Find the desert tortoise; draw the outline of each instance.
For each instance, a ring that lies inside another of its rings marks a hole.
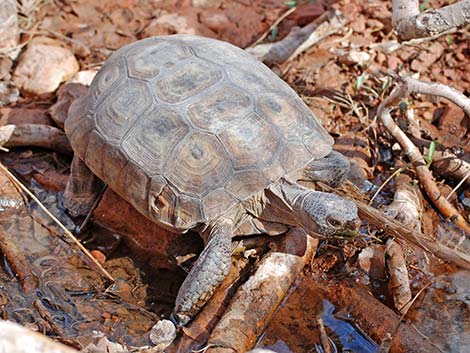
[[[350,166],[343,156],[332,150],[333,139],[294,91],[264,65],[237,47],[217,40],[188,35],[173,35],[144,39],[123,47],[110,57],[93,80],[87,95],[72,104],[65,125],[65,131],[75,152],[70,178],[64,196],[65,206],[75,215],[87,213],[94,200],[101,180],[148,218],[173,232],[185,232],[192,229],[200,233],[206,242],[205,248],[180,289],[174,311],[182,324],[188,322],[204,304],[227,273],[231,262],[231,240],[234,235],[245,235],[261,233],[280,234],[290,226],[331,235],[357,230],[358,221],[356,204],[333,194],[309,190],[295,183],[301,178],[322,181],[334,186],[341,182]]]

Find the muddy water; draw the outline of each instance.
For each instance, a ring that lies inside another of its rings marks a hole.
[[[105,267],[117,281],[113,285],[108,284],[99,273],[61,234],[34,202],[25,201],[4,175],[0,174],[0,244],[1,250],[0,265],[0,308],[1,318],[11,320],[39,331],[79,348],[97,340],[102,335],[106,335],[110,340],[133,346],[142,346],[150,343],[146,333],[159,318],[155,313],[165,313],[169,311],[174,299],[171,293],[157,304],[148,297],[148,293],[170,293],[164,288],[157,288],[163,281],[154,283],[156,288],[148,290],[148,285],[144,283],[141,273],[130,258],[123,256],[106,261]],[[58,215],[56,194],[36,190],[49,208]],[[62,219],[70,228],[74,224],[63,215]],[[152,307],[152,312],[146,309]]]
[[[310,277],[304,277],[276,315],[265,333],[259,341],[257,346],[267,348],[279,353],[322,352],[320,330],[322,325],[329,338],[329,343],[332,352],[339,351],[362,353],[373,353],[378,352],[378,345],[357,325],[352,317],[334,306],[327,298],[324,292],[314,283]]]
[[[450,266],[440,263],[429,267],[433,273],[420,271],[411,273],[413,294],[417,297],[404,319],[393,310],[393,306],[387,307],[384,303],[391,304],[383,297],[381,303],[371,295],[371,290],[356,280],[354,285],[343,276],[326,276],[321,281],[310,273],[301,278],[273,319],[257,345],[281,353],[323,352],[324,343],[320,333],[323,325],[332,352],[350,352],[363,353],[384,351],[397,352],[437,352],[466,353],[470,351],[470,272],[461,270],[457,271]]]

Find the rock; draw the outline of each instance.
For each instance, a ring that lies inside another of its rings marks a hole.
[[[445,47],[441,43],[437,42],[433,42],[428,45],[426,49],[420,51],[419,55],[412,61],[410,66],[413,71],[418,72],[424,72],[442,56],[445,50]]]
[[[176,266],[168,261],[170,249],[172,253],[184,254],[184,251],[179,251],[182,246],[187,246],[190,242],[199,240],[199,238],[193,234],[186,241],[181,239],[184,235],[180,235],[168,232],[140,214],[137,210],[111,190],[109,189],[104,193],[103,197],[94,213],[94,221],[105,228],[110,229],[122,235],[128,235],[124,241],[127,247],[133,251],[138,251],[141,256],[141,260],[147,261],[150,266],[157,268],[161,268],[174,270]],[[178,248],[173,250],[174,246]]]
[[[18,46],[19,33],[18,24],[17,5],[15,0],[2,0],[0,3],[0,53],[5,54],[13,60],[19,55],[20,49]]]
[[[231,22],[225,13],[221,10],[215,10],[211,11],[209,10],[201,13],[200,21],[213,31],[217,33],[223,32],[226,28],[231,26]]]
[[[86,86],[89,86],[96,75],[98,71],[99,70],[83,70],[85,71],[80,71],[73,77],[67,82],[72,83],[79,83]]]
[[[299,5],[295,11],[290,15],[286,19],[286,21],[293,21],[294,23],[293,25],[302,27],[308,24],[317,18],[325,12],[324,8],[321,2],[312,1],[314,2],[310,2],[303,4]]]
[[[7,321],[0,321],[0,352],[19,353],[44,353],[48,352],[61,353],[79,353],[78,351],[53,340],[46,336],[21,326],[15,322]]]
[[[30,124],[36,124],[51,125],[52,122],[48,115],[47,109],[35,108],[30,109],[26,108],[2,108],[0,111],[0,125],[15,124],[13,125]]]
[[[11,84],[11,83],[0,81],[0,107],[15,102],[19,99],[19,92],[18,88]]]
[[[11,76],[10,72],[13,65],[13,60],[8,57],[7,56],[3,57],[0,56],[0,78],[5,81],[11,81]]]
[[[155,346],[151,351],[160,352],[158,351],[164,352],[165,348],[169,346],[176,337],[176,330],[175,325],[170,321],[164,319],[157,322],[152,328],[150,332],[150,339]]]
[[[87,93],[88,87],[82,84],[78,83],[68,83],[60,87],[57,94],[58,96],[57,102],[49,108],[49,112],[52,118],[56,123],[59,127],[63,128],[64,124],[70,105],[75,99],[79,98]]]
[[[104,264],[106,261],[106,255],[102,252],[99,250],[93,250],[89,252],[100,264]]]
[[[218,7],[221,5],[222,1],[220,0],[192,0],[192,6],[194,7],[201,8]]]
[[[105,352],[110,353],[129,353],[128,349],[122,345],[118,343],[112,342],[106,337],[102,337],[96,344],[91,343],[80,351],[82,353],[101,353]]]
[[[370,61],[371,57],[368,53],[367,53],[363,51],[351,50],[339,57],[339,61],[344,64],[347,65],[354,65],[358,64],[358,65],[362,66],[366,64]]]
[[[60,83],[69,79],[75,75],[79,69],[79,65],[74,55],[67,49],[53,44],[47,39],[35,38],[28,46],[25,52],[20,56],[19,63],[15,70],[13,79],[15,83],[20,89],[23,95],[42,96],[49,96],[59,87]]]
[[[144,29],[142,33],[142,37],[145,37],[158,35],[181,34],[194,34],[203,35],[208,33],[203,33],[204,30],[201,25],[198,21],[196,13],[192,13],[188,12],[185,16],[174,13],[165,13],[150,22],[148,26]]]

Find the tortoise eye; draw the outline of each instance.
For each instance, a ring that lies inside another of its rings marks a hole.
[[[342,223],[342,222],[338,220],[333,217],[328,217],[326,221],[328,225],[329,225],[334,228],[340,228]]]

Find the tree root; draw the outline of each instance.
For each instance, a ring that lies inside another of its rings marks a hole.
[[[424,83],[413,79],[404,79],[401,84],[392,91],[391,95],[380,104],[377,114],[386,128],[399,143],[407,155],[413,165],[419,181],[427,194],[433,203],[439,210],[445,218],[449,219],[455,223],[458,227],[467,233],[470,233],[470,226],[459,212],[453,206],[449,201],[445,199],[436,185],[424,159],[419,150],[393,120],[390,114],[391,109],[390,106],[397,104],[401,98],[413,92],[417,93],[421,93],[420,88],[429,86],[420,84]],[[434,94],[442,95],[437,91],[433,91]]]

